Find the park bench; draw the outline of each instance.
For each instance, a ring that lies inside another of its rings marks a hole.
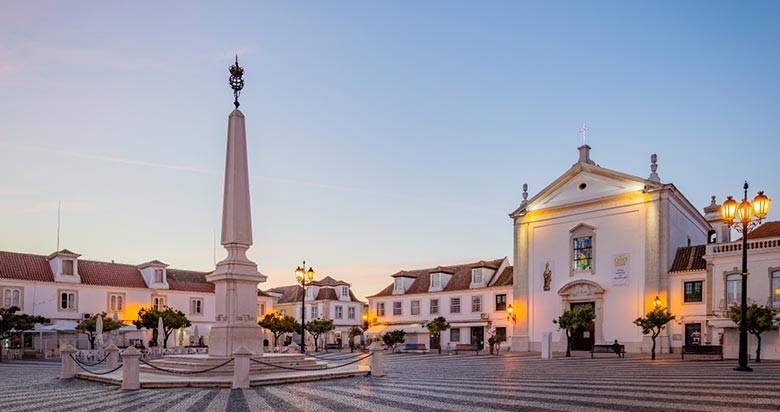
[[[591,358],[593,358],[594,353],[615,353],[621,358],[625,358],[625,346],[621,344],[617,345],[619,346],[617,353],[613,347],[613,344],[594,344],[590,352],[591,354]]]
[[[454,350],[455,354],[457,355],[459,351],[474,351],[478,356],[478,354],[480,350],[479,346],[475,344],[456,344]]]
[[[686,354],[707,355],[715,355],[720,357],[720,360],[723,360],[723,345],[683,345],[681,355],[683,360]]]
[[[426,348],[425,344],[405,344],[403,348],[399,351],[402,352],[414,352],[427,353],[428,349]]]
[[[330,349],[341,351],[341,345],[336,343],[326,343],[324,346],[325,351],[332,350]]]

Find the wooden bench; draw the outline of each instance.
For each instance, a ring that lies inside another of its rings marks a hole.
[[[616,353],[620,359],[625,357],[625,346],[621,344],[618,345],[619,347],[618,351],[616,351],[612,344],[594,344],[590,352],[591,354],[591,358],[593,358],[594,353]]]
[[[340,351],[342,350],[341,345],[340,345],[336,343],[328,343],[324,345],[324,348],[326,352],[329,350],[334,349]]]
[[[427,353],[428,349],[426,348],[425,344],[405,344],[403,348],[399,351],[402,352],[416,352]]]
[[[683,360],[685,355],[685,354],[708,355],[716,355],[720,357],[720,360],[723,360],[723,345],[683,345],[681,355]]]
[[[478,354],[480,350],[479,346],[475,344],[456,344],[454,350],[455,354],[457,355],[459,351],[474,351],[478,356]]]

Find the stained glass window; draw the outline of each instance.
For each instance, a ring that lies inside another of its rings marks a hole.
[[[590,270],[592,266],[592,238],[590,235],[585,237],[578,237],[573,239],[573,243],[574,259],[573,264],[574,270]]]

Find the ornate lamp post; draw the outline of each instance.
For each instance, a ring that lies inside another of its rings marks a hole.
[[[315,272],[312,267],[309,267],[308,271],[305,270],[305,259],[303,265],[296,268],[295,273],[296,279],[303,288],[301,314],[301,353],[305,355],[305,309],[306,287],[311,284],[315,276]]]
[[[733,227],[742,234],[742,265],[740,335],[739,344],[739,364],[735,371],[752,371],[748,364],[747,312],[747,278],[748,274],[747,261],[747,236],[750,231],[759,225],[767,213],[771,200],[760,191],[751,203],[747,198],[748,182],[744,182],[744,196],[740,204],[729,195],[721,207],[722,218],[729,227]],[[737,217],[738,221],[733,220]]]

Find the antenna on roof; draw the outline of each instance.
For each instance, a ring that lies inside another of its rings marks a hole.
[[[60,236],[61,216],[61,201],[58,201],[58,215],[57,234],[56,251],[60,251]]]

